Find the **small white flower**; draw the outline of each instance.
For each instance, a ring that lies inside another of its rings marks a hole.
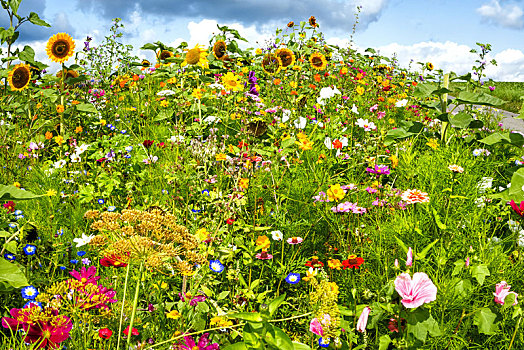
[[[284,123],[288,121],[291,115],[291,110],[285,109],[283,109],[282,112],[282,123]]]
[[[351,111],[352,112],[356,114],[359,114],[357,106],[354,104],[353,105]]]
[[[395,103],[395,107],[402,107],[406,106],[408,101],[407,99],[402,99],[404,100],[400,100]]]
[[[215,116],[210,115],[210,116],[205,117],[203,120],[203,122],[210,124],[213,123],[220,121],[220,119]]]
[[[184,140],[184,136],[180,135],[173,135],[169,140],[174,143],[181,142],[185,141]]]
[[[81,162],[81,156],[80,158],[79,154],[75,153],[73,154],[71,154],[70,157],[72,163]]]
[[[63,160],[59,160],[54,163],[54,167],[56,168],[60,168],[64,167],[67,162],[66,161],[66,160],[61,159]]]
[[[86,151],[89,147],[90,145],[83,144],[81,145],[77,147],[76,146],[75,153],[77,153],[79,155]]]
[[[157,93],[157,96],[168,96],[176,94],[174,91],[170,90],[162,90]]]
[[[306,127],[307,123],[307,119],[303,117],[300,117],[294,121],[294,124],[296,128],[300,129],[304,129]]]
[[[493,178],[489,177],[482,177],[482,179],[477,185],[478,193],[484,193],[489,189],[492,187]]]
[[[85,245],[90,243],[91,240],[95,237],[94,235],[90,235],[88,236],[84,233],[82,233],[82,237],[78,238],[74,238],[73,241],[77,244],[76,246],[77,248]]]
[[[283,238],[283,233],[281,231],[277,230],[276,231],[272,231],[271,233],[272,237],[273,240],[277,241],[281,241]]]

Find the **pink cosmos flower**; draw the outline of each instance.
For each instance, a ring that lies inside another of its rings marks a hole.
[[[371,310],[367,305],[362,312],[358,320],[356,328],[358,332],[365,332],[368,320],[369,315]]]
[[[292,238],[288,238],[287,241],[288,244],[293,244],[291,245],[299,244],[303,242],[303,238],[299,237],[290,237]]]
[[[436,300],[437,289],[436,287],[426,273],[418,272],[413,275],[413,280],[408,273],[403,273],[398,276],[397,277],[394,282],[395,288],[402,299],[401,302],[407,308],[415,308],[432,301]]]
[[[412,249],[410,246],[407,253],[406,266],[408,266],[408,267],[412,266],[413,262],[413,256]]]
[[[312,333],[317,335],[319,336],[323,336],[323,331],[322,326],[320,322],[317,318],[313,318],[310,323],[310,329],[309,329]]]
[[[173,346],[175,350],[217,350],[220,348],[218,343],[212,343],[209,339],[209,333],[204,333],[196,343],[192,336],[185,336],[183,339],[183,343],[177,343]]]
[[[517,305],[518,301],[517,300],[518,294],[514,292],[509,291],[511,287],[512,286],[508,285],[506,281],[501,281],[500,283],[496,284],[496,288],[495,293],[492,293],[495,297],[494,301],[499,304],[504,305],[505,301],[505,298],[510,294],[514,294],[515,296],[515,301],[512,305]]]
[[[80,271],[72,270],[69,274],[79,281],[86,284],[96,284],[96,281],[102,277],[98,276],[95,276],[98,269],[94,266],[90,266],[87,270],[85,267],[82,267]]]

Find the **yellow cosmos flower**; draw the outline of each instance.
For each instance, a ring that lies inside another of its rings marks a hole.
[[[242,90],[243,86],[242,85],[240,81],[239,83],[239,76],[238,76],[231,72],[229,72],[224,76],[222,78],[222,82],[224,86],[225,89],[229,91],[238,91]]]
[[[166,317],[170,319],[177,319],[181,317],[182,315],[176,310],[172,310],[168,313],[166,313]]]
[[[362,86],[358,86],[356,89],[357,94],[359,95],[363,95],[365,90]]]
[[[268,237],[264,235],[258,237],[255,244],[256,244],[258,250],[259,249],[269,249],[270,245],[270,241]]]
[[[219,153],[221,154],[216,155],[216,161],[224,161],[228,158],[227,157],[224,153]]]
[[[345,197],[345,193],[343,189],[341,188],[340,184],[334,184],[336,185],[331,185],[327,192],[328,199],[331,201],[338,201],[344,198]]]

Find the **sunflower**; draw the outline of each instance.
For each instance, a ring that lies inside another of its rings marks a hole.
[[[295,25],[293,21],[290,21],[287,25],[288,29],[289,28],[295,27],[293,26]]]
[[[426,68],[431,71],[434,69],[434,65],[430,62],[429,62],[427,63],[426,64]]]
[[[182,67],[188,64],[193,65],[199,64],[202,67],[207,68],[208,66],[207,55],[207,51],[202,49],[198,44],[192,49],[185,49],[186,53],[185,59],[182,63],[181,65]]]
[[[58,33],[51,37],[48,41],[46,47],[46,51],[48,55],[51,60],[58,63],[62,63],[68,60],[72,56],[74,52],[75,44],[72,38],[68,34],[64,33]]]
[[[325,70],[327,66],[327,61],[324,55],[318,52],[314,52],[310,57],[309,60],[314,69],[321,70]]]
[[[291,65],[295,62],[295,58],[294,54],[290,49],[286,48],[281,48],[277,50],[276,49],[275,55],[281,59],[282,65],[283,68],[287,67]]]
[[[309,23],[313,28],[314,26],[314,28],[318,26],[318,24],[316,22],[316,18],[313,16],[312,15],[309,19]]]
[[[146,68],[151,66],[151,64],[148,60],[144,59],[143,61],[142,59],[141,65]]]
[[[77,78],[79,77],[79,73],[75,70],[71,69],[67,70],[65,70],[66,72],[65,79],[70,78]],[[63,73],[63,70],[59,70],[56,75],[59,78],[61,78]]]
[[[12,91],[21,91],[28,87],[31,77],[30,66],[25,64],[18,64],[9,72],[8,77],[8,81]]]
[[[266,54],[263,59],[262,62],[262,68],[266,73],[270,74],[274,74],[278,73],[281,70],[282,66],[282,60],[277,55],[271,54]]]
[[[216,59],[221,60],[226,56],[227,56],[226,53],[227,48],[226,43],[222,40],[220,40],[214,43],[212,51]]]
[[[166,59],[174,56],[172,52],[168,50],[162,50],[157,56],[159,60],[166,60]]]
[[[231,72],[229,72],[224,76],[222,78],[222,82],[224,86],[225,89],[229,91],[237,91],[241,90],[243,86],[242,85],[240,81],[239,83],[239,76],[238,76]]]

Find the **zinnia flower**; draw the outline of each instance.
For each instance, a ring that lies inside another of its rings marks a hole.
[[[429,198],[428,194],[419,190],[415,189],[411,190],[412,189],[407,189],[409,190],[404,191],[401,196],[402,200],[409,204],[429,202]]]
[[[524,214],[524,201],[521,201],[519,206],[518,207],[514,200],[511,200],[510,205],[515,212],[517,214],[522,217]]]
[[[342,263],[343,269],[352,268],[358,269],[364,262],[364,259],[355,255],[350,255],[348,258],[348,259],[342,261]]]
[[[432,301],[436,300],[437,289],[436,287],[426,273],[418,272],[413,275],[413,280],[408,273],[403,273],[398,276],[397,277],[394,282],[395,288],[402,299],[401,302],[407,308],[415,308]]]

